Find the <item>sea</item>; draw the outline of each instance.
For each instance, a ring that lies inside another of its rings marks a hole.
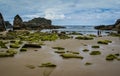
[[[53,30],[57,30],[58,32],[62,32],[63,31],[67,33],[74,32],[80,33],[83,34],[92,34],[97,35],[98,29],[97,31],[94,27],[96,26],[92,26],[84,25],[85,26],[79,25],[68,25],[70,26],[66,25],[65,27],[67,28],[54,29],[46,29],[41,31],[44,32],[48,32]],[[116,31],[106,30],[102,30],[101,33],[102,35],[106,35],[111,32],[115,32]]]

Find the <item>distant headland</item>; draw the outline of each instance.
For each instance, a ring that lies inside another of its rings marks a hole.
[[[52,21],[51,20],[39,17],[37,18],[33,18],[33,19],[26,22],[22,20],[22,19],[18,14],[14,17],[13,24],[13,26],[9,21],[5,21],[4,18],[0,12],[0,31],[4,31],[8,28],[12,28],[14,30],[36,30],[49,29],[53,29],[66,28],[62,26],[58,26],[52,25]]]
[[[100,30],[113,30],[118,32],[119,34],[120,32],[120,19],[116,19],[118,20],[113,24],[109,25],[103,25],[95,26],[95,29]]]

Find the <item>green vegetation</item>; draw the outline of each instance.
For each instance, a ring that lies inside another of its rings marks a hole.
[[[100,46],[96,45],[94,45],[90,47],[94,48],[100,48]]]
[[[106,60],[111,61],[117,58],[114,54],[110,54],[106,56]]]
[[[59,51],[55,51],[55,53],[65,53],[65,51],[63,50],[57,50]]]
[[[35,66],[33,65],[26,65],[26,67],[28,67],[30,69],[35,69]]]
[[[110,54],[106,56],[106,60],[111,61],[115,60],[115,59],[119,61],[120,61],[120,58],[118,58],[120,55],[119,53],[115,53],[117,54]]]
[[[116,33],[111,33],[108,35],[115,37],[120,37],[120,34]]]
[[[92,65],[92,63],[88,62],[86,62],[85,65]]]
[[[60,34],[58,35],[60,39],[69,39],[70,37],[68,35],[64,34]]]
[[[24,43],[20,40],[12,40],[9,42],[16,44],[21,44]]]
[[[76,54],[70,53],[65,53],[60,55],[64,58],[78,58],[83,59],[83,57]]]
[[[64,50],[66,48],[60,47],[51,47],[54,49],[60,50]]]
[[[0,42],[0,47],[3,48],[7,48],[5,44],[7,44],[5,42],[1,41]]]
[[[27,51],[27,48],[21,48],[20,51],[23,52]]]
[[[68,53],[79,54],[79,52],[73,51],[67,51]]]
[[[94,51],[90,52],[90,55],[100,55],[102,53],[99,51]]]
[[[101,40],[96,43],[101,44],[105,44],[112,43],[112,41],[108,40]]]
[[[50,62],[46,63],[43,63],[39,66],[37,67],[56,67],[56,65]]]
[[[17,51],[13,49],[9,49],[5,52],[0,52],[0,57],[13,57],[17,52]]]
[[[97,36],[93,34],[89,34],[88,36],[93,37],[97,37]]]
[[[69,35],[81,35],[83,34],[73,31],[75,32],[69,33]]]
[[[85,52],[88,52],[90,50],[87,49],[85,49],[81,51]]]
[[[19,44],[10,44],[10,48],[19,48],[20,47]]]
[[[74,39],[85,40],[93,40],[93,37],[87,36],[79,36]]]

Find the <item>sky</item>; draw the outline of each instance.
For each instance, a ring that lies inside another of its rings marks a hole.
[[[10,21],[12,24],[15,15],[18,14],[22,17],[23,21],[27,21],[36,17],[43,17],[47,19],[51,19],[53,25],[93,25],[110,24],[114,24],[117,19],[120,19],[120,0],[0,0],[0,12],[1,12],[3,16],[6,21]]]

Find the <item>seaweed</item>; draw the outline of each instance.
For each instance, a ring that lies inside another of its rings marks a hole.
[[[27,51],[27,48],[21,48],[20,51],[23,52]]]
[[[86,62],[85,65],[92,65],[92,63],[88,62]]]
[[[99,51],[92,51],[91,50],[90,55],[100,55],[102,53]]]
[[[90,50],[86,49],[81,50],[84,52],[88,52]]]
[[[56,67],[56,65],[50,62],[46,63],[43,63],[39,66],[37,67]]]
[[[62,56],[64,58],[78,58],[83,59],[83,57],[76,54],[70,53],[66,53],[59,55]]]
[[[59,51],[55,51],[55,53],[65,53],[65,51],[63,50],[57,50]]]
[[[60,47],[51,47],[54,49],[60,50],[64,50],[66,48]]]
[[[100,48],[100,46],[96,45],[94,45],[90,47],[94,48]]]
[[[88,36],[79,36],[74,39],[85,40],[93,40],[95,38]]]
[[[107,46],[108,43],[112,43],[112,41],[108,40],[101,40],[96,43],[101,44],[106,44]]]
[[[117,59],[117,58],[114,54],[110,54],[106,56],[106,60],[111,61],[115,60],[113,59]]]

